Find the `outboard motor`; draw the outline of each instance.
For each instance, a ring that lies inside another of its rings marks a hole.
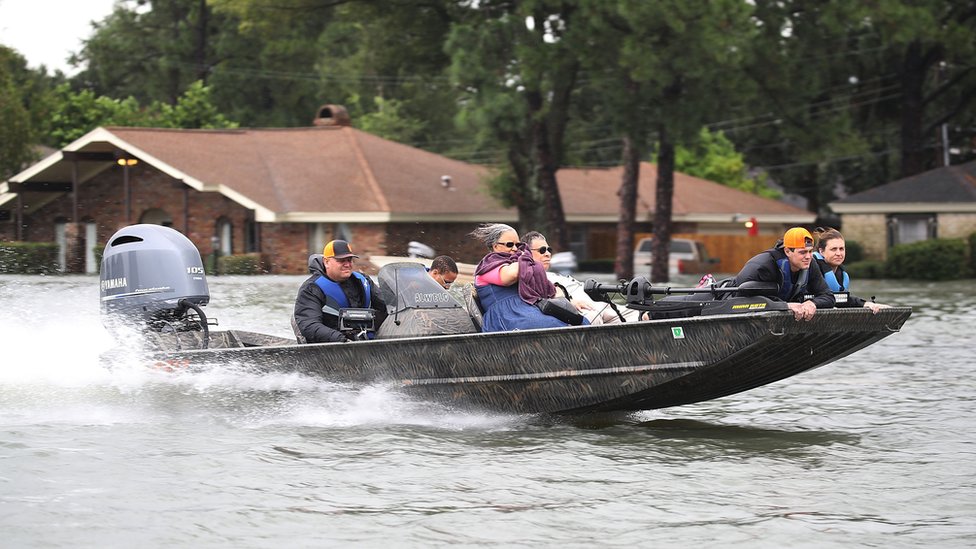
[[[176,230],[159,225],[139,224],[118,230],[107,242],[102,257],[100,279],[101,312],[105,321],[139,325],[144,331],[162,333],[204,331],[203,348],[207,347],[209,339],[208,321],[202,309],[211,299],[200,254],[192,242]]]

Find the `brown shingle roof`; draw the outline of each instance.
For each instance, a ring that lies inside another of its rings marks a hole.
[[[736,212],[751,215],[784,215],[813,216],[808,211],[774,200],[743,192],[717,183],[676,172],[672,205],[674,217],[701,214],[724,214]],[[594,169],[580,168],[560,170],[557,175],[567,216],[614,212],[619,210],[619,200],[616,193],[620,186],[623,174],[623,167]],[[647,215],[652,216],[655,204],[657,165],[641,162],[638,190],[637,214],[639,219]]]
[[[481,190],[486,169],[386,140],[350,127],[315,127],[277,130],[172,130],[129,128],[109,128],[110,132],[141,150],[200,181],[228,187],[278,214],[293,212],[347,212],[380,213],[396,213],[423,213],[427,214],[505,211]],[[452,191],[441,186],[441,175],[450,175]]]
[[[502,207],[487,193],[485,181],[490,169],[466,163],[384,139],[350,127],[326,126],[309,128],[200,130],[111,127],[97,129],[66,148],[74,151],[107,152],[122,149],[201,190],[221,192],[248,207],[257,208],[259,221],[315,221],[332,219],[343,213],[348,220],[437,221],[515,221],[515,209]],[[766,199],[676,172],[673,212],[676,219],[717,217],[735,213],[793,218],[813,217],[809,212],[774,200]],[[567,220],[617,220],[619,205],[617,192],[624,169],[616,168],[565,168],[557,174]],[[643,162],[639,181],[638,220],[650,220],[654,208],[656,165]],[[71,180],[68,164],[53,156],[23,173],[27,180]],[[441,177],[450,176],[450,188],[442,187]]]

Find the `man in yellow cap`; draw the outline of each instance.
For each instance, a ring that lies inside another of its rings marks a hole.
[[[770,249],[760,253],[749,260],[734,279],[734,286],[750,281],[771,282],[778,284],[778,297],[787,302],[797,320],[809,320],[813,318],[818,308],[834,308],[834,296],[824,279],[820,269],[810,269],[813,256],[814,239],[807,229],[800,227],[794,227],[786,231],[783,238]]]
[[[361,273],[353,271],[353,259],[357,257],[346,240],[333,240],[326,244],[321,256],[316,254],[309,257],[309,271],[313,274],[302,284],[296,299],[294,314],[296,335],[301,343],[346,342],[357,336],[353,333],[340,331],[339,318],[342,308],[373,309],[377,329],[387,315],[386,308],[369,278]]]

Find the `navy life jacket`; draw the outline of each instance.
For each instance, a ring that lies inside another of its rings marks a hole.
[[[787,257],[776,261],[778,267],[779,267],[782,280],[779,293],[779,297],[784,301],[789,302],[802,293],[806,288],[809,276],[809,269],[805,269],[799,273],[797,282],[793,284],[789,260]]]

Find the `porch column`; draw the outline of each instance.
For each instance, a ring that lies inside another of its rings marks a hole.
[[[16,214],[15,218],[16,226],[15,237],[16,241],[23,241],[23,203],[22,192],[17,192]]]
[[[84,273],[86,264],[86,252],[85,223],[76,222],[72,221],[65,224],[65,258],[64,273]]]
[[[75,224],[78,220],[78,160],[73,160],[71,164],[72,168],[72,180],[71,184],[72,192],[72,212],[70,221]]]

